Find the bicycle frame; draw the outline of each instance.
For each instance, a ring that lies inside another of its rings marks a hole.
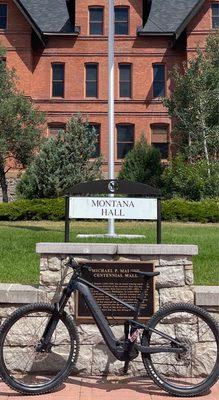
[[[161,332],[151,328],[147,325],[138,322],[138,318],[140,310],[140,306],[143,300],[139,298],[136,307],[124,302],[120,299],[96,286],[82,277],[73,275],[71,278],[69,283],[63,291],[63,293],[59,302],[55,304],[54,314],[49,321],[44,332],[41,343],[38,348],[39,351],[46,348],[58,323],[59,316],[63,311],[72,293],[77,290],[83,297],[101,334],[105,342],[109,349],[116,358],[121,361],[126,361],[128,357],[128,353],[134,348],[136,350],[136,354],[133,358],[137,357],[139,350],[143,353],[157,353],[166,352],[181,353],[186,349],[174,338]],[[175,345],[176,347],[169,346],[165,347],[156,347],[142,346],[139,344],[128,340],[129,345],[129,352],[127,349],[127,342],[125,347],[124,341],[118,340],[115,337],[108,323],[108,322],[91,292],[90,287],[100,292],[134,312],[134,318],[126,321],[136,329],[142,329],[146,332],[153,332],[164,338],[170,340],[170,343]]]

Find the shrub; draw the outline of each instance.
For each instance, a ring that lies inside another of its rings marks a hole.
[[[205,198],[213,198],[219,196],[219,169],[217,163],[211,165],[211,176],[209,177],[208,175],[205,161],[198,161],[192,164],[187,163],[182,156],[177,156],[167,168],[164,171],[162,178],[162,190],[163,194],[166,198],[179,197],[191,200],[198,201]]]
[[[23,220],[65,220],[65,207],[63,198],[59,198],[55,199],[22,200],[10,203],[0,203],[0,220],[14,221]],[[200,222],[219,222],[219,202],[214,199],[207,199],[199,202],[189,201],[182,199],[174,199],[170,200],[162,200],[162,219],[168,221],[174,220]]]
[[[24,220],[64,220],[65,216],[64,198],[58,198],[56,199],[25,200],[21,200],[14,202],[8,203],[4,203],[0,204],[0,220],[7,220],[11,221]]]
[[[93,180],[99,177],[100,173],[100,167],[101,163],[100,159],[90,160],[95,149],[95,144],[97,140],[95,129],[90,129],[89,124],[84,123],[81,116],[70,118],[70,120],[67,124],[66,132],[60,131],[57,138],[50,138],[44,143],[39,154],[23,175],[17,186],[17,190],[21,197],[30,199],[37,198],[55,198],[63,195],[75,184],[89,180]]]
[[[128,153],[125,158],[118,178],[135,182],[139,182],[147,184],[155,187],[159,187],[161,183],[162,166],[161,165],[161,158],[159,150],[153,147],[148,145],[145,138],[143,134],[142,135],[140,141],[136,143],[135,147],[130,151]]]

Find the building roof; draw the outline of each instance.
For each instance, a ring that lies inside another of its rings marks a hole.
[[[71,22],[67,5],[66,0],[14,0],[25,16],[36,30],[41,34],[73,34],[78,33],[77,31]]]
[[[195,16],[199,9],[201,7],[205,0],[152,0],[151,8],[148,19],[145,25],[138,30],[138,35],[175,35],[177,39],[191,20]]]
[[[176,39],[181,34],[187,25],[199,9],[205,0],[152,0],[152,4],[148,19],[145,25],[138,29],[138,35],[175,35]],[[70,18],[66,0],[14,0],[14,1],[23,13],[26,18],[31,24],[33,28],[39,35],[46,34],[79,34],[79,29],[73,25]]]

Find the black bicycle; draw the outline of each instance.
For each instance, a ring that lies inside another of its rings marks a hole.
[[[52,305],[41,303],[24,306],[17,310],[5,321],[0,330],[0,371],[3,381],[13,389],[26,394],[41,394],[53,391],[69,376],[77,361],[79,350],[79,337],[74,320],[64,310],[72,293],[76,290],[81,293],[100,331],[105,342],[112,353],[117,359],[124,362],[124,374],[128,371],[129,362],[133,360],[141,353],[144,366],[152,379],[159,387],[173,395],[186,397],[196,396],[207,392],[219,377],[219,332],[217,324],[207,312],[191,304],[181,304],[167,305],[154,314],[147,324],[139,323],[139,315],[143,303],[148,280],[159,274],[158,272],[150,272],[134,271],[141,276],[143,281],[142,288],[134,306],[126,303],[94,285],[84,277],[83,273],[87,271],[90,267],[78,265],[71,257],[69,264],[74,271],[67,286],[63,291],[59,303]],[[127,320],[124,325],[124,336],[121,340],[116,339],[108,323],[89,288],[96,289],[133,312],[133,319]]]

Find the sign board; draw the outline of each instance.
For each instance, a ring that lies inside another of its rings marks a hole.
[[[153,198],[128,198],[116,197],[112,198],[108,197],[70,197],[69,202],[69,218],[73,218],[78,219],[82,218],[91,219],[122,219],[149,220],[157,220],[157,199]]]
[[[143,279],[134,273],[133,270],[138,270],[152,272],[154,271],[154,263],[138,262],[91,262],[85,264],[92,267],[92,272],[89,277],[90,278],[84,277],[93,284],[99,287],[105,291],[117,297],[123,301],[131,305],[135,306],[137,302],[137,298],[142,287]],[[121,304],[116,302],[100,292],[94,289],[90,289],[105,316],[110,320],[116,319],[117,321],[122,323],[129,318],[133,318],[133,312],[126,308]],[[141,308],[140,319],[142,321],[152,316],[154,312],[154,281],[152,277],[148,281],[146,289],[145,298]],[[76,293],[76,319],[82,323],[94,323],[93,319],[87,306],[82,296],[78,293]]]

